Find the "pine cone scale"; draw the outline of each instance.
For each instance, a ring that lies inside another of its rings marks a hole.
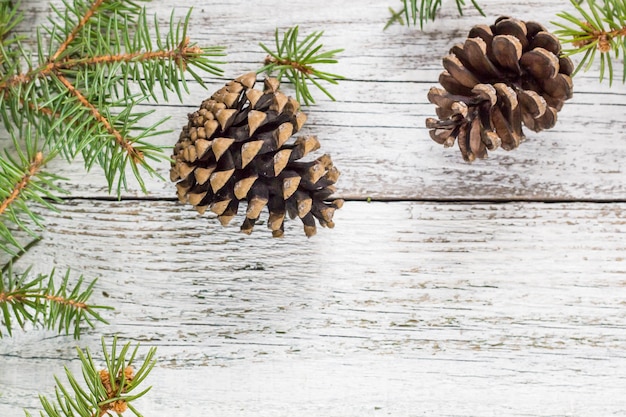
[[[570,77],[564,74],[559,73],[554,77],[550,79],[542,80],[541,85],[542,90],[546,92],[552,99],[557,100],[562,100],[563,96],[566,99],[572,98],[573,92],[573,85],[572,81]]]
[[[523,112],[516,94],[512,88],[503,83],[496,83],[494,86],[497,92],[497,95],[502,104],[501,108],[505,119],[510,121],[515,143],[518,144],[524,139],[524,134],[522,128],[522,117]]]
[[[464,67],[460,60],[454,55],[449,55],[443,58],[443,65],[450,75],[463,86],[470,89],[480,82],[474,75],[471,71]]]
[[[533,21],[527,21],[525,23],[527,31],[527,36],[532,37],[536,36],[539,32],[544,32],[549,33],[546,27],[540,23]]]
[[[503,149],[507,150],[511,150],[517,147],[518,144],[514,136],[511,128],[508,122],[499,107],[494,106],[491,110],[491,119],[495,132],[500,139],[500,144]]]
[[[279,175],[287,165],[289,162],[292,151],[291,149],[282,149],[274,154],[274,163],[273,165],[274,177]]]
[[[209,182],[214,193],[217,193],[228,181],[234,173],[235,169],[233,168],[228,170],[222,171],[215,171],[210,175]]]
[[[482,39],[485,43],[487,47],[487,55],[490,56],[490,50],[494,36],[490,26],[486,25],[475,25],[470,31],[467,38],[478,38]]]
[[[272,151],[271,145],[267,145],[268,140],[261,139],[244,143],[241,147],[241,160],[237,167],[242,169],[246,167],[258,154],[260,154],[264,146],[266,147],[265,153]]]
[[[502,73],[494,65],[487,55],[487,47],[484,41],[480,38],[468,38],[463,47],[463,51],[466,57],[468,66],[473,69],[474,73],[479,74],[481,77],[480,81],[485,82],[492,79],[499,79],[503,77]]]
[[[227,199],[225,200],[215,201],[210,204],[210,210],[219,216],[223,214],[226,210],[230,204],[232,200],[231,199]]]
[[[252,110],[247,114],[248,130],[247,135],[252,136],[259,126],[263,125],[267,119],[267,113],[256,110]]]
[[[572,61],[569,57],[565,56],[560,56],[559,59],[559,63],[560,73],[565,74],[563,75],[571,76],[575,69],[575,67]]]
[[[520,60],[521,65],[536,79],[540,80],[553,78],[559,72],[559,64],[558,57],[543,48],[537,48],[523,54]]]
[[[509,35],[513,36],[519,40],[522,45],[522,49],[528,49],[529,43],[527,36],[527,29],[525,23],[520,21],[516,19],[508,18],[503,18],[495,23],[495,31],[492,31],[500,35]]]
[[[519,60],[521,57],[523,48],[521,43],[516,37],[508,35],[499,35],[493,38],[493,50],[497,61],[504,69],[519,75],[522,72],[519,64]]]
[[[470,149],[474,157],[480,158],[484,158],[486,155],[486,145],[482,142],[481,131],[482,127],[479,118],[474,118],[472,122],[469,134],[469,141]]]
[[[530,49],[542,48],[548,51],[554,55],[558,57],[561,53],[561,45],[559,39],[553,34],[549,32],[545,31],[540,31],[535,35],[531,44]]]
[[[227,152],[230,147],[234,142],[234,139],[226,137],[216,137],[211,143],[211,149],[216,161],[219,161],[223,155]]]
[[[448,71],[445,71],[440,74],[439,79],[439,83],[443,86],[445,90],[452,94],[460,95],[465,96],[471,95],[471,89],[463,85],[452,76]]]
[[[281,186],[283,199],[286,200],[292,196],[298,188],[301,182],[302,177],[294,171],[286,171],[282,173],[281,172],[282,180]]]
[[[258,176],[254,175],[249,177],[243,178],[237,181],[234,186],[234,194],[237,199],[241,200],[245,198],[248,194],[253,185],[257,180]]]

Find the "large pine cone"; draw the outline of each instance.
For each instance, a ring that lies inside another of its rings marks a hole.
[[[525,137],[521,124],[536,132],[553,127],[557,119],[557,112],[562,108],[564,101],[572,97],[573,89],[571,74],[574,68],[570,59],[561,55],[561,46],[557,37],[537,22],[526,22],[501,16],[492,26],[478,25],[472,28],[465,42],[452,47],[449,55],[443,58],[444,70],[438,80],[444,89],[433,87],[428,94],[429,101],[437,106],[436,110],[439,120],[428,117],[426,124],[434,141],[447,147],[453,146],[456,137],[463,157],[467,161],[487,157],[487,150],[494,150],[500,146],[507,151],[516,148]]]
[[[288,143],[290,136],[300,130],[307,117],[300,111],[298,102],[278,91],[279,83],[277,79],[265,78],[263,91],[254,89],[256,73],[248,73],[228,83],[202,103],[199,110],[188,115],[188,124],[184,127],[174,148],[170,179],[176,182],[178,200],[192,204],[201,215],[209,208],[217,215],[222,225],[227,225],[237,213],[241,200],[247,200],[246,216],[240,230],[249,235],[266,205],[269,212],[268,226],[275,238],[283,235],[285,213],[292,218],[297,216],[303,221],[305,234],[310,237],[316,233],[315,217],[322,226],[333,227],[333,213],[344,204],[342,200],[324,201],[336,191],[334,185],[340,173],[333,165],[330,156],[324,155],[310,162],[297,161],[310,152],[318,149],[320,145],[314,136],[300,136],[292,143]]]

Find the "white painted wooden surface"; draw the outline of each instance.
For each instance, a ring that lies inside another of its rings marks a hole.
[[[114,335],[158,348],[159,363],[150,380],[154,390],[136,404],[146,416],[597,416],[626,415],[626,183],[624,179],[626,86],[598,84],[596,71],[575,78],[575,98],[566,104],[555,129],[532,136],[515,152],[493,152],[488,160],[466,165],[457,150],[444,150],[429,139],[422,120],[435,112],[424,96],[440,71],[440,57],[476,23],[487,22],[502,14],[548,22],[567,5],[559,1],[480,1],[489,17],[484,19],[471,9],[459,19],[452,3],[445,6],[440,20],[427,26],[426,34],[403,26],[382,31],[392,0],[259,2],[227,0],[193,4],[164,0],[147,6],[166,20],[172,7],[181,16],[191,4],[195,9],[190,36],[202,45],[226,44],[229,62],[224,79],[206,78],[211,90],[243,72],[255,69],[264,56],[257,42],[272,43],[274,27],[300,24],[303,31],[324,29],[328,48],[346,47],[336,71],[349,79],[331,89],[339,101],[320,100],[309,112],[308,133],[316,134],[342,172],[339,194],[350,199],[395,200],[388,202],[349,201],[336,214],[336,228],[306,240],[297,222],[289,222],[284,240],[271,239],[262,226],[249,237],[239,234],[236,224],[226,229],[172,200],[173,185],[149,180],[150,198],[130,190],[121,202],[105,201],[105,182],[97,171],[85,176],[80,165],[55,164],[72,193],[59,214],[48,215],[45,237],[18,265],[46,273],[52,267],[99,279],[94,301],[114,306],[109,326],[100,325],[79,341],[32,329],[0,342],[0,416],[12,417],[37,408],[37,393],[52,394],[54,374],[62,375],[64,365],[76,370],[75,344],[98,351],[99,337]],[[160,104],[156,111],[173,116],[167,127],[176,129],[210,92],[194,88],[183,103]],[[46,2],[23,1],[30,23],[43,22],[49,14]],[[160,144],[173,144],[178,135],[158,139]]]

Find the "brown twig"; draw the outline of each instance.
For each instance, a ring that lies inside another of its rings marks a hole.
[[[115,140],[122,149],[124,149],[131,158],[133,162],[137,163],[143,161],[143,153],[132,146],[132,143],[122,136],[120,132],[112,126],[108,119],[100,113],[100,112],[80,91],[76,89],[70,81],[61,74],[56,74],[57,79],[67,88],[69,92],[77,98],[81,104],[89,110],[96,121],[102,124],[111,135],[114,136]]]
[[[0,90],[8,94],[7,90],[11,87],[17,86],[19,85],[23,85],[29,82],[33,79],[30,72],[27,74],[21,73],[7,78],[6,80],[0,83]]]
[[[54,71],[101,64],[104,63],[127,62],[137,61],[164,60],[173,59],[179,65],[183,65],[184,68],[189,57],[202,53],[202,49],[197,46],[188,47],[190,40],[188,37],[175,49],[170,50],[130,53],[123,54],[105,55],[74,59],[68,59],[49,64],[50,70]]]
[[[77,309],[85,310],[89,308],[89,307],[86,303],[74,301],[75,300],[67,299],[66,298],[59,296],[47,295],[46,294],[45,299],[56,303],[65,305],[73,307]]]
[[[90,308],[86,303],[76,301],[59,296],[47,295],[46,294],[45,299],[56,303],[70,306],[78,309],[85,310]],[[23,302],[27,297],[23,295],[19,294],[3,293],[0,292],[0,304],[3,303]],[[40,296],[34,295],[37,299]]]
[[[54,74],[68,90],[71,94],[75,96],[83,106],[89,109],[95,120],[103,125],[108,132],[114,137],[116,142],[124,149],[135,164],[143,161],[143,153],[134,148],[131,142],[122,136],[120,132],[114,128],[108,119],[64,76],[60,74],[60,70],[67,69],[80,65],[94,65],[104,62],[115,62],[142,59],[161,59],[174,58],[178,61],[183,59],[183,66],[186,54],[198,52],[197,48],[188,48],[188,38],[183,41],[177,49],[171,51],[153,52],[138,54],[109,55],[84,59],[57,61],[61,55],[73,41],[78,33],[95,13],[105,0],[95,0],[67,37],[61,44],[55,53],[51,56],[46,64],[27,73],[17,74],[0,83],[0,89],[5,95],[9,94],[8,88],[25,84],[36,78],[44,78]],[[40,108],[35,109],[46,115],[56,115],[53,111],[47,108]],[[0,207],[0,215],[4,211],[10,202],[4,201]],[[7,200],[18,197],[12,194]],[[28,103],[31,108],[35,107],[32,103]]]
[[[39,77],[45,77],[54,71],[59,57],[68,47],[75,38],[78,32],[84,27],[87,22],[95,13],[105,0],[96,0],[77,24],[72,31],[62,43],[57,50],[48,60],[47,64],[39,68],[37,68],[25,74],[18,74],[7,79],[8,80],[0,84],[0,90],[4,90],[8,87],[28,83],[33,79]]]
[[[312,74],[313,70],[309,67],[298,62],[287,59],[282,59],[273,57],[269,55],[265,59],[264,64],[268,66],[270,64],[292,66],[291,67],[300,72],[306,74]]]
[[[53,61],[49,60],[46,64],[27,73],[22,73],[9,77],[4,81],[0,83],[0,90],[6,90],[11,87],[25,84],[37,78],[45,78],[58,71],[106,63],[159,60],[173,59],[179,65],[185,68],[188,59],[203,52],[201,48],[197,46],[189,46],[190,39],[188,37],[180,43],[177,48],[171,50],[121,54],[103,55],[92,57],[69,59],[65,59],[58,61]],[[302,70],[307,67],[301,67]]]
[[[43,163],[44,160],[42,152],[38,152],[31,163],[28,170],[21,179],[14,187],[10,195],[4,199],[0,205],[0,215],[2,215],[13,202],[18,198],[20,194],[29,183],[31,179],[37,172]]]
[[[96,0],[74,28],[72,31],[64,41],[59,47],[55,53],[50,59],[51,63],[52,62],[56,61],[61,54],[66,50],[69,45],[74,39],[79,31],[83,28],[89,19],[94,15],[96,11],[102,4],[106,0]]]
[[[610,31],[600,30],[595,29],[589,22],[585,22],[585,26],[589,27],[586,31],[592,38],[578,40],[572,43],[574,47],[580,48],[597,41],[597,47],[599,51],[605,53],[611,51],[611,45],[610,41],[616,37],[626,37],[626,26],[619,29],[615,29]]]
[[[202,49],[197,46],[189,46],[190,40],[187,36],[175,49],[163,51],[108,55],[56,61],[61,51],[69,45],[68,39],[75,37],[76,29],[69,36],[45,65],[26,74],[17,74],[0,84],[0,91],[4,90],[5,95],[9,93],[7,89],[13,86],[26,84],[35,78],[42,78],[54,74],[62,83],[79,101],[84,107],[88,108],[97,122],[102,124],[110,134],[114,136],[115,140],[128,154],[133,162],[138,163],[143,160],[143,153],[134,148],[131,142],[122,136],[120,132],[112,126],[108,119],[78,90],[74,86],[60,71],[78,67],[96,65],[104,63],[161,60],[173,59],[184,70],[188,59],[193,56],[202,53]],[[54,113],[51,109],[44,107],[37,107],[29,102],[29,107],[44,114],[58,117],[58,113]],[[88,19],[82,18],[78,27],[85,24]],[[93,4],[90,12],[94,11],[94,6],[102,1]]]
[[[4,293],[0,292],[0,304],[5,303],[12,303],[14,302],[19,303],[24,301],[25,297],[19,294]]]

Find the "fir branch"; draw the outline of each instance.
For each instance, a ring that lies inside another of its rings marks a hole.
[[[592,0],[587,0],[587,10],[581,6],[582,2],[575,0],[570,1],[580,16],[567,12],[556,14],[566,22],[551,22],[561,28],[555,32],[562,43],[570,43],[573,47],[564,51],[564,55],[572,55],[584,53],[583,57],[573,73],[576,74],[582,67],[586,72],[596,60],[596,53],[600,52],[600,82],[602,82],[607,71],[609,78],[609,84],[612,85],[614,74],[613,62],[611,52],[615,54],[615,59],[619,59],[621,50],[622,57],[626,55],[626,0],[603,0],[599,2]],[[626,63],[623,67],[622,82],[626,82]]]
[[[156,129],[166,118],[146,128],[138,124],[150,113],[139,113],[132,110],[136,104],[148,99],[159,100],[156,91],[160,90],[164,99],[168,100],[167,91],[174,91],[181,100],[183,90],[189,91],[183,73],[188,73],[202,85],[202,79],[195,70],[201,70],[220,75],[219,62],[212,58],[224,55],[222,47],[201,48],[191,43],[187,35],[190,14],[181,22],[177,22],[172,14],[169,33],[161,40],[155,15],[157,46],[155,50],[145,10],[134,3],[115,0],[74,0],[73,4],[64,3],[68,12],[54,9],[58,18],[42,30],[49,34],[50,41],[47,45],[39,32],[37,54],[40,64],[32,65],[29,53],[20,47],[21,55],[16,56],[6,49],[0,55],[6,63],[14,62],[0,78],[0,99],[9,111],[2,109],[2,119],[7,129],[24,122],[37,127],[36,133],[54,147],[60,147],[62,157],[71,160],[81,153],[88,171],[96,163],[104,169],[110,191],[115,187],[118,195],[127,187],[126,168],[130,167],[142,189],[146,191],[139,165],[149,174],[159,176],[146,160],[157,161],[167,159],[161,147],[149,144],[145,139],[165,132]],[[19,71],[19,61],[27,62],[28,70]],[[139,86],[141,93],[131,91],[133,82]],[[130,131],[141,132],[136,137]]]
[[[133,146],[132,142],[128,139],[123,137],[121,133],[111,125],[111,123],[107,117],[103,116],[97,108],[79,91],[78,91],[68,79],[61,75],[57,75],[56,78],[66,87],[70,94],[74,95],[84,108],[88,109],[97,123],[101,124],[108,133],[113,136],[118,146],[122,148],[131,159],[134,164],[142,163],[143,159],[143,153]]]
[[[423,25],[429,20],[434,21],[437,13],[442,6],[442,0],[421,0],[418,8],[418,0],[402,0],[403,4],[403,7],[397,11],[390,7],[391,16],[388,20],[383,30],[395,23],[399,23],[400,25],[404,25],[404,20],[400,17],[404,15],[407,22],[412,22],[413,25],[416,25],[419,18],[420,30],[423,29]],[[465,0],[455,0],[459,15],[463,16],[463,6],[465,6]],[[475,9],[478,10],[481,15],[485,16],[484,12],[478,4],[476,0],[470,0]]]
[[[58,48],[56,52],[52,56],[49,61],[53,62],[57,60],[61,54],[65,52],[81,30],[102,5],[106,0],[95,0],[77,23],[72,30]],[[65,3],[66,7],[70,6],[66,3]]]
[[[273,72],[277,72],[276,78],[281,82],[284,75],[293,85],[297,100],[307,105],[315,102],[309,87],[309,82],[319,89],[334,102],[334,98],[320,82],[322,80],[332,84],[337,84],[338,80],[346,79],[342,76],[318,70],[314,65],[338,63],[334,56],[344,50],[338,49],[324,52],[320,52],[324,45],[319,42],[323,32],[314,32],[300,41],[298,40],[299,28],[295,26],[286,30],[281,41],[277,27],[275,34],[275,52],[263,44],[259,44],[264,51],[268,54],[265,60],[264,65],[257,73],[265,72],[272,77]]]
[[[137,416],[142,416],[132,404],[133,401],[145,395],[152,387],[145,388],[139,391],[141,384],[153,369],[156,362],[155,358],[156,348],[150,348],[143,360],[138,359],[139,344],[132,349],[130,343],[123,346],[118,353],[117,346],[117,337],[114,337],[109,353],[103,338],[101,343],[104,360],[104,367],[99,370],[89,349],[82,350],[77,348],[78,356],[80,360],[84,382],[83,387],[69,369],[65,368],[65,374],[70,386],[64,386],[56,376],[55,399],[50,400],[43,396],[39,396],[43,411],[39,412],[42,417],[65,417],[69,416],[92,417],[101,417],[115,414],[119,416],[125,411],[130,410]],[[26,417],[33,416],[26,410]]]
[[[23,248],[16,234],[17,229],[25,232],[33,238],[38,238],[32,227],[43,228],[40,216],[33,211],[30,206],[34,202],[47,209],[56,210],[54,205],[59,199],[56,194],[65,192],[54,183],[62,178],[42,170],[43,165],[55,155],[50,153],[46,158],[39,149],[36,141],[32,141],[27,133],[23,135],[27,138],[24,144],[24,148],[20,147],[15,136],[13,140],[15,151],[13,155],[5,151],[5,155],[0,155],[0,250],[13,255],[18,251]]]
[[[192,54],[199,54],[204,53],[202,49],[196,46],[189,47],[190,38],[186,38],[177,48],[169,50],[149,51],[129,53],[124,53],[108,55],[91,56],[78,58],[69,58],[52,65],[57,70],[74,68],[104,64],[110,64],[120,62],[126,63],[151,61],[160,60],[173,60],[178,65],[186,69],[189,58]]]
[[[19,196],[23,189],[29,184],[31,177],[35,176],[41,167],[43,163],[43,152],[37,152],[34,159],[30,164],[26,172],[19,181],[14,187],[10,194],[0,203],[0,216],[4,213],[11,203],[13,203]]]
[[[17,5],[10,0],[0,0],[0,81],[2,79],[13,64],[15,57],[19,56],[19,53],[14,46],[23,38],[12,33],[13,29],[23,20],[23,14],[18,10]]]
[[[48,275],[41,274],[29,281],[30,269],[18,276],[13,273],[9,263],[6,273],[3,269],[0,281],[0,310],[2,314],[2,324],[6,329],[7,334],[11,336],[15,321],[18,326],[23,328],[26,322],[35,324],[39,323],[48,329],[56,329],[59,333],[64,332],[68,335],[71,330],[75,338],[79,338],[81,333],[81,326],[87,325],[92,328],[95,326],[94,321],[107,322],[99,315],[98,310],[111,309],[111,307],[91,305],[87,303],[92,294],[96,280],[92,281],[85,289],[80,289],[84,281],[82,275],[78,280],[73,289],[69,289],[69,271],[65,274],[59,286],[55,285],[54,270]],[[0,330],[0,338],[4,334]]]

